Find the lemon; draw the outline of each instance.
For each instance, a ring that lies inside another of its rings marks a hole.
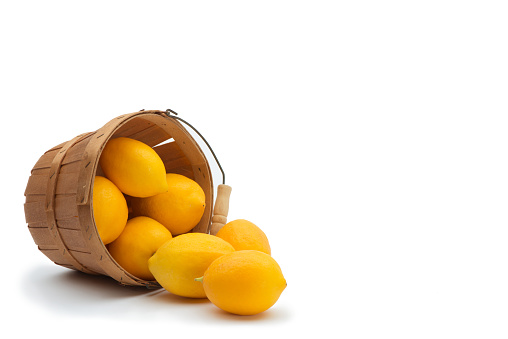
[[[261,229],[252,222],[243,219],[239,219],[230,222],[225,225],[217,232],[216,236],[221,238],[230,243],[237,251],[242,250],[257,250],[269,254],[271,254],[270,246],[266,235]]]
[[[125,194],[136,197],[146,197],[162,193],[167,191],[167,183],[165,179],[166,170],[162,160],[159,156],[151,147],[140,141],[130,138],[122,137],[118,137],[107,142],[99,161],[101,167],[104,172],[106,177],[112,181]]]
[[[195,280],[202,281],[207,298],[215,305],[225,311],[240,315],[253,315],[265,311],[274,305],[287,285],[286,281],[277,262],[269,254],[254,250],[245,250],[234,252],[221,256],[210,264],[203,277]]]
[[[117,263],[121,266],[128,272],[137,277],[146,280],[155,280],[148,268],[148,259],[156,252],[159,247],[172,238],[171,234],[163,225],[150,218],[141,216],[129,220],[124,230],[116,240],[109,244],[108,249],[110,253]]]
[[[202,276],[207,268],[214,260],[227,253],[233,252],[234,248],[227,242],[215,236],[201,233],[188,233],[177,236],[159,248],[155,254],[148,261],[149,268],[158,283],[165,289],[173,294],[185,297],[198,298],[206,298],[203,286],[200,282],[195,281],[195,278]]]
[[[100,176],[95,176],[94,180],[92,197],[93,215],[97,230],[101,239],[104,244],[108,244],[116,239],[122,232],[127,222],[128,214],[128,209],[126,201],[121,191],[111,181],[104,177]]]
[[[201,219],[203,215],[205,207],[205,193],[198,183],[191,179],[179,174],[167,173],[166,178],[168,187],[168,191],[157,195],[145,198],[132,198],[132,207],[134,215],[141,215],[150,217],[158,221],[166,227],[175,236],[189,231],[197,225]]]

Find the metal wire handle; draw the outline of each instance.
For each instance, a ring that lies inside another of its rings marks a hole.
[[[177,116],[179,114],[174,111],[170,109],[166,109],[165,114],[169,117],[180,121],[184,123],[188,126],[195,132],[196,132],[205,143],[209,149],[213,156],[222,174],[222,183],[224,186],[225,182],[225,174],[223,169],[218,159],[209,143],[207,141],[201,133],[193,126],[189,123],[183,119]]]

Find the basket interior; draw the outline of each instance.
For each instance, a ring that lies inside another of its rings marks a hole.
[[[205,156],[197,144],[181,125],[158,114],[150,114],[135,117],[120,125],[109,138],[108,140],[120,137],[128,137],[142,142],[152,147],[162,159],[167,173],[174,173],[183,175],[197,182],[205,192],[206,200],[206,206],[205,211],[201,220],[192,232],[208,233],[211,216],[211,209],[213,202],[213,186],[211,173]],[[97,161],[96,170],[96,175],[105,175]],[[100,152],[97,158],[100,158]],[[104,145],[108,142],[105,140]]]

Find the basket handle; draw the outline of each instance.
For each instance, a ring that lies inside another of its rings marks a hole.
[[[219,230],[227,223],[227,219],[229,208],[229,200],[232,189],[229,185],[221,184],[217,188],[217,195],[214,207],[210,232],[211,235],[216,235]]]
[[[211,146],[203,136],[196,128],[182,118],[175,116],[179,114],[169,108],[165,112],[168,117],[179,120],[189,126],[192,130],[198,134],[200,138],[204,141],[207,146],[212,154],[222,174],[222,184],[218,185],[217,190],[217,195],[214,207],[211,226],[210,230],[210,234],[214,235],[227,223],[227,219],[229,208],[229,201],[232,187],[225,184],[225,174],[223,169]]]

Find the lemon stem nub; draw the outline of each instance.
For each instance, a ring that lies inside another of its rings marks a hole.
[[[202,283],[203,281],[203,275],[202,277],[196,278],[194,280]]]

